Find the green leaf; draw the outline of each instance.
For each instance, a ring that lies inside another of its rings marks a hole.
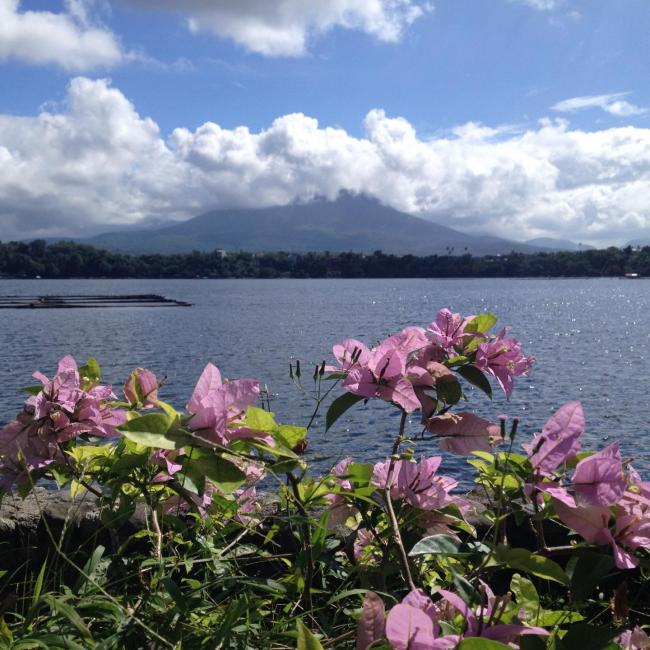
[[[574,650],[577,648],[592,650],[603,650],[611,648],[618,648],[618,644],[612,644],[612,640],[618,632],[615,628],[608,626],[598,626],[591,623],[579,623],[571,625],[566,635],[562,638],[561,642],[556,644],[556,647],[565,650]]]
[[[487,378],[483,372],[474,366],[470,365],[466,365],[457,368],[457,372],[467,381],[481,390],[492,400],[492,388]]]
[[[448,405],[453,405],[458,403],[462,397],[462,389],[460,383],[454,378],[448,378],[451,380],[445,381],[441,381],[436,384],[436,391],[438,398],[445,402]]]
[[[297,650],[323,650],[323,647],[319,641],[307,627],[299,619],[297,622]]]
[[[50,595],[46,595],[45,599],[54,613],[57,613],[65,617],[78,631],[86,640],[92,642],[93,640],[92,635],[89,629],[86,625],[81,617],[72,606],[60,599]]]
[[[496,559],[498,563],[503,564],[513,569],[523,571],[530,574],[568,586],[569,582],[569,578],[559,565],[551,559],[538,555],[526,549],[518,548],[513,549],[503,546],[499,546],[496,553]]]
[[[178,586],[170,577],[162,577],[161,582],[174,601],[178,609],[182,612],[187,612],[188,608],[188,602],[187,600]]]
[[[273,437],[277,440],[279,439],[287,448],[292,449],[305,438],[308,430],[304,427],[289,425],[278,425],[277,430],[272,433]]]
[[[274,418],[274,414],[256,407],[248,407],[244,420],[241,426],[257,431],[271,435],[275,441],[288,450],[292,449],[305,438],[308,430],[304,427],[278,424]]]
[[[184,464],[184,469],[187,475],[192,477],[197,476],[205,476],[218,486],[220,490],[226,494],[231,493],[245,482],[246,476],[242,471],[230,462],[217,455],[210,455],[207,454],[196,457],[187,459]]]
[[[34,588],[32,600],[32,607],[36,604],[40,597],[42,590],[47,562],[47,560],[45,560],[40,570],[35,583]]]
[[[37,395],[42,391],[43,387],[42,385],[38,385],[34,386],[26,386],[22,387],[19,389],[20,391],[30,395]]]
[[[596,589],[601,580],[614,569],[614,563],[611,554],[606,555],[590,549],[583,548],[576,551],[569,560],[566,567],[566,572],[570,579],[570,588],[573,598],[577,601],[583,601],[590,597]]]
[[[253,430],[268,433],[273,433],[279,427],[274,418],[274,414],[257,407],[248,407],[245,417],[243,425],[244,426]]]
[[[302,470],[306,468],[305,462],[299,459],[283,459],[285,460],[280,460],[268,466],[268,471],[277,475],[289,473],[297,469]]]
[[[477,332],[482,333],[487,333],[496,323],[498,319],[495,315],[489,312],[485,312],[485,313],[478,315],[466,325],[464,331],[471,333]]]
[[[463,601],[469,605],[473,602],[476,596],[476,592],[470,582],[465,578],[457,573],[453,566],[449,566],[449,569],[452,575],[454,585],[458,594],[463,600]]]
[[[78,446],[68,450],[67,453],[76,461],[80,463],[99,457],[104,457],[111,456],[115,449],[114,444],[109,444],[100,446],[84,445]]]
[[[165,449],[178,449],[192,442],[192,437],[186,434],[171,433],[170,428],[174,421],[163,413],[150,413],[130,420],[117,428],[125,438],[144,446]]]
[[[438,534],[426,537],[416,543],[409,553],[410,556],[430,554],[453,555],[461,555],[465,554],[460,551],[461,543],[459,540],[449,535],[441,534]]]
[[[124,494],[120,494],[120,496],[117,510],[107,507],[102,508],[100,512],[100,519],[103,525],[110,529],[115,529],[119,528],[131,518],[135,511],[136,507],[135,502]]]
[[[5,640],[9,644],[13,647],[14,638],[12,633],[10,629],[6,623],[3,617],[0,617],[0,633]]]
[[[458,647],[458,650],[510,650],[511,647],[496,641],[480,637],[470,637],[461,641]]]
[[[79,594],[85,591],[86,584],[93,584],[90,582],[102,558],[105,550],[104,546],[100,545],[95,548],[93,553],[86,563],[75,584],[74,589],[75,593]]]
[[[346,411],[359,402],[366,399],[365,397],[347,392],[334,400],[329,407],[326,416],[326,431],[330,429],[333,425]]]
[[[91,357],[87,361],[87,363],[77,369],[81,378],[85,380],[88,384],[93,385],[97,384],[100,380],[101,376],[101,371],[97,360]]]
[[[352,482],[367,485],[370,481],[372,477],[374,467],[372,464],[360,463],[351,463],[347,468],[344,477]]]

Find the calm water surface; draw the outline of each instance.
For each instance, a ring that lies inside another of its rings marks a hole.
[[[272,406],[281,420],[304,425],[312,403],[289,382],[288,362],[299,357],[305,366],[330,358],[331,344],[351,336],[371,343],[409,324],[427,325],[444,305],[466,314],[492,310],[523,342],[525,351],[538,359],[530,377],[520,379],[509,403],[499,394],[492,404],[478,393],[471,394],[469,407],[489,418],[501,413],[521,416],[524,437],[535,431],[555,408],[568,400],[581,399],[587,415],[587,441],[598,448],[619,439],[625,454],[636,457],[635,466],[650,471],[650,281],[599,280],[460,279],[456,280],[334,280],[0,281],[0,295],[155,293],[192,302],[193,308],[129,308],[74,310],[21,310],[0,312],[0,416],[3,422],[13,417],[23,401],[16,388],[30,382],[30,374],[37,369],[51,375],[59,358],[71,352],[79,361],[93,355],[100,361],[106,382],[120,385],[134,366],[145,366],[168,378],[162,396],[178,406],[184,405],[205,363],[213,360],[229,378],[254,377],[266,383],[274,397]],[[326,433],[321,419],[310,436],[310,456],[322,470],[347,453],[364,460],[376,460],[387,454],[398,421],[389,408],[376,404],[361,408]],[[465,466],[461,459],[445,458],[446,470]]]

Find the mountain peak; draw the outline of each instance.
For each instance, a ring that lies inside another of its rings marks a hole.
[[[540,248],[494,237],[470,235],[428,220],[401,212],[367,195],[341,192],[333,202],[321,196],[309,202],[254,209],[222,209],[210,211],[181,223],[138,231],[105,233],[85,240],[89,244],[115,251],[134,253],[178,253],[219,248],[228,250],[306,252],[310,251],[353,252],[369,252],[380,250],[389,253],[422,255],[445,254],[505,254],[512,251],[525,252],[539,252]]]

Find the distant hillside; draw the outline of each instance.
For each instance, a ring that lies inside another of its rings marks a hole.
[[[556,251],[571,251],[592,250],[595,248],[589,245],[577,243],[572,241],[547,237],[537,238],[528,240],[524,243],[534,246]]]
[[[650,236],[646,236],[648,237],[643,237],[632,240],[628,242],[627,246],[637,247],[650,246]]]
[[[367,197],[344,194],[335,201],[317,200],[310,203],[258,209],[217,210],[209,212],[186,221],[162,228],[105,233],[82,241],[94,246],[118,252],[133,253],[182,253],[194,251],[209,251],[218,248],[228,250],[305,252],[310,251],[341,251],[369,252],[380,250],[391,253],[420,255],[469,253],[473,255],[506,254],[513,251],[529,253],[541,252],[542,248],[495,237],[470,235],[396,210]]]

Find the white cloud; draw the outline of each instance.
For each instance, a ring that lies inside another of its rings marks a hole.
[[[177,0],[125,0],[132,4],[155,9],[167,9],[181,13],[187,18],[189,28],[193,31],[211,33],[220,37],[229,38],[253,52],[268,56],[298,56],[306,54],[309,37],[326,32],[336,26],[365,32],[383,41],[394,42],[400,39],[404,30],[416,20],[433,9],[433,5],[423,0],[205,0],[185,0],[180,9]]]
[[[544,11],[549,11],[553,10],[562,4],[563,0],[511,0],[514,2],[518,2],[529,6],[537,10]]]
[[[552,109],[558,112],[571,113],[581,110],[599,108],[608,113],[620,117],[626,117],[643,114],[647,112],[646,108],[638,107],[622,98],[629,96],[629,92],[623,93],[618,93],[575,97],[561,101],[552,106]]]
[[[538,127],[519,132],[471,123],[458,127],[447,137],[423,140],[408,121],[374,109],[365,117],[365,136],[356,138],[340,128],[323,127],[314,119],[299,113],[279,117],[266,129],[255,133],[244,126],[228,130],[211,121],[192,131],[180,128],[164,139],[155,121],[141,117],[125,96],[106,82],[77,78],[71,82],[65,108],[58,113],[42,111],[35,117],[0,116],[0,220],[3,238],[86,234],[114,226],[127,226],[148,218],[184,219],[216,207],[245,207],[279,205],[320,195],[334,199],[341,190],[367,193],[392,206],[457,228],[520,239],[541,236],[557,236],[595,244],[627,241],[643,228],[650,229],[650,130],[628,126],[592,132],[573,130],[564,120],[545,120]]]
[[[71,71],[83,71],[99,67],[111,66],[120,62],[124,56],[117,40],[111,32],[102,26],[92,24],[86,2],[82,0],[67,0],[66,11],[62,13],[54,13],[47,11],[21,11],[19,0],[0,0],[0,61],[11,59],[35,65],[54,64]]]

